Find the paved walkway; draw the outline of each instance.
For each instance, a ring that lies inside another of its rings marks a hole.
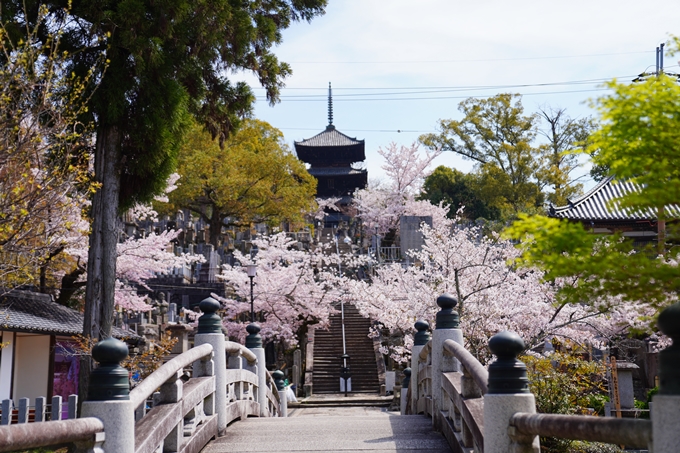
[[[250,418],[244,421],[238,421],[228,427],[226,435],[213,441],[203,449],[201,453],[258,452],[274,453],[299,452],[337,452],[348,453],[352,452],[411,453],[451,453],[445,438],[439,434],[432,431],[430,419],[420,415],[404,416],[375,407],[331,407],[296,408],[289,410],[289,418]]]

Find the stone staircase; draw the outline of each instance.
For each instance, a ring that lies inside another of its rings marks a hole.
[[[346,350],[350,358],[349,363],[351,375],[352,393],[379,393],[381,383],[379,377],[377,360],[373,340],[367,336],[371,325],[370,320],[361,316],[358,310],[350,304],[344,304],[345,322]],[[313,393],[317,394],[340,393],[340,375],[342,364],[341,354],[343,355],[341,313],[331,315],[331,324],[329,330],[316,329],[314,336]]]
[[[344,242],[345,235],[344,234],[339,235],[338,239],[338,243],[337,250],[334,244],[335,235],[337,232],[337,230],[333,228],[324,228],[321,230],[320,241],[321,243],[326,244],[330,243],[334,245],[327,252],[331,254],[338,253],[342,255],[347,254],[352,254],[352,247]]]

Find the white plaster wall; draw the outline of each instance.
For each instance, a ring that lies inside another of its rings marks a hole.
[[[14,346],[15,341],[14,332],[2,332],[2,342],[7,344],[0,350],[0,401],[11,397],[12,375],[12,369]]]
[[[23,334],[17,333],[16,338],[14,378],[14,385],[12,397],[16,405],[19,398],[28,397],[33,405],[35,397],[43,396],[47,398],[50,355],[50,336],[44,335]]]

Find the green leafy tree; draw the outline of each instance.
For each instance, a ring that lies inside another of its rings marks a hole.
[[[558,206],[566,205],[568,199],[581,193],[582,186],[572,175],[573,171],[579,167],[579,157],[575,151],[584,149],[588,144],[590,134],[595,130],[595,123],[591,117],[580,118],[576,119],[568,116],[564,108],[554,108],[547,106],[539,109],[539,117],[544,126],[538,129],[538,133],[547,140],[547,144],[542,145],[542,162],[537,173],[537,179],[545,186],[549,187],[550,191],[547,195],[547,200],[551,203]]]
[[[426,200],[437,206],[441,201],[450,206],[447,216],[454,219],[460,206],[465,208],[461,216],[470,220],[481,218],[489,220],[497,220],[500,216],[500,210],[497,206],[491,205],[482,198],[481,191],[481,182],[479,176],[475,173],[466,173],[444,166],[439,166],[426,178],[419,199]]]
[[[464,116],[462,120],[441,120],[439,124],[440,133],[422,135],[419,141],[431,148],[454,152],[465,158],[476,162],[483,179],[494,180],[501,176],[501,181],[492,189],[504,199],[501,204],[512,215],[518,212],[532,211],[543,204],[543,197],[535,175],[540,166],[540,150],[532,145],[537,133],[536,127],[537,115],[525,116],[519,95],[506,93],[483,99],[469,98],[458,105]]]
[[[303,163],[294,156],[284,142],[282,133],[265,122],[257,120],[246,120],[235,134],[228,138],[221,146],[207,131],[197,124],[192,127],[180,152],[178,172],[181,176],[178,188],[169,194],[170,206],[174,208],[188,208],[210,225],[210,242],[217,247],[222,226],[228,223],[234,225],[248,225],[253,222],[264,222],[275,225],[283,221],[293,222],[302,221],[305,213],[313,210],[316,181],[307,171]]]
[[[542,267],[548,279],[563,278],[577,279],[578,283],[562,291],[561,296],[576,302],[585,301],[606,305],[623,301],[642,301],[652,312],[642,312],[650,322],[656,311],[678,300],[680,288],[680,269],[677,265],[679,257],[677,248],[666,242],[663,232],[663,223],[668,217],[668,205],[680,203],[680,88],[675,79],[662,75],[637,84],[607,83],[612,93],[598,99],[595,105],[600,112],[602,127],[591,135],[591,146],[586,151],[592,153],[593,163],[608,168],[608,175],[620,180],[629,180],[638,184],[639,190],[616,200],[617,205],[633,210],[648,210],[656,214],[661,226],[658,249],[634,251],[631,242],[620,236],[598,236],[588,231],[581,225],[544,217],[524,217],[506,232],[512,237],[522,241],[524,262]],[[641,314],[631,313],[632,318]]]

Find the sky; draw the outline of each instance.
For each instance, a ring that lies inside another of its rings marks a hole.
[[[328,83],[333,87],[333,123],[339,131],[365,141],[369,179],[385,179],[377,149],[389,144],[410,145],[423,133],[436,132],[439,119],[462,119],[457,104],[470,97],[486,97],[505,92],[522,94],[522,103],[528,115],[543,107],[565,108],[569,115],[577,118],[596,114],[588,101],[607,92],[600,84],[613,78],[627,82],[643,71],[654,71],[656,59],[655,48],[672,34],[680,35],[680,1],[580,0],[561,1],[531,0],[329,0],[325,15],[306,23],[295,23],[283,33],[283,43],[274,50],[278,57],[292,66],[293,74],[287,80],[278,104],[270,106],[254,78],[241,74],[236,76],[249,82],[258,97],[254,115],[282,131],[289,145],[322,132],[328,123]],[[435,161],[435,165],[446,165],[469,172],[474,164],[447,151]],[[663,60],[666,71],[680,73],[677,56]]]

